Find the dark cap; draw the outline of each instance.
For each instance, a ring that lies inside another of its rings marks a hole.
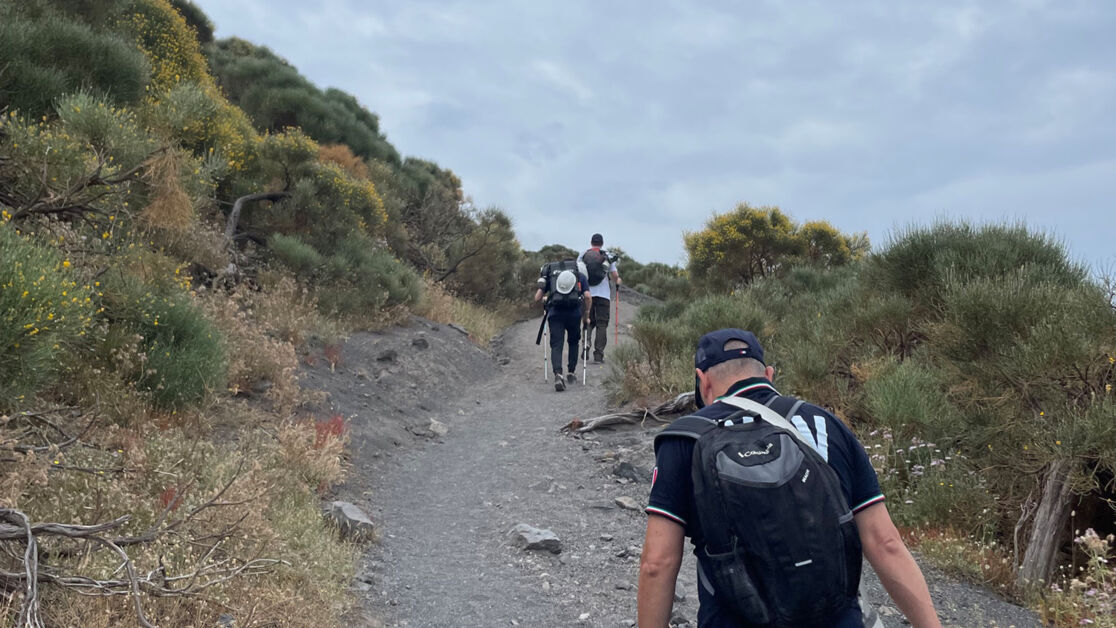
[[[695,368],[704,372],[717,365],[730,360],[745,358],[755,359],[764,365],[763,348],[755,335],[751,332],[733,328],[728,328],[707,333],[699,339],[695,356]],[[695,377],[695,402],[699,408],[704,407],[704,402],[701,398],[699,380]],[[736,348],[725,351],[724,346],[732,341],[740,341],[746,343],[747,348]]]
[[[604,241],[603,238],[603,234],[597,233],[592,235],[591,240],[591,244],[596,246],[603,245]]]

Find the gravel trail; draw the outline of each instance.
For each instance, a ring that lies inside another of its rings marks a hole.
[[[590,365],[588,386],[578,383],[560,394],[542,380],[542,353],[534,343],[539,320],[514,324],[495,345],[494,356],[480,355],[454,331],[426,322],[384,333],[358,335],[347,343],[344,369],[312,368],[303,380],[329,393],[330,409],[352,416],[354,477],[340,493],[369,512],[381,531],[381,542],[370,547],[355,585],[363,600],[350,625],[359,626],[634,626],[636,580],[646,515],[617,505],[617,498],[630,497],[641,508],[646,502],[653,459],[650,440],[658,425],[603,431],[579,439],[558,432],[570,419],[595,417],[606,410],[602,381],[606,366]],[[927,576],[944,621],[950,626],[1040,627],[1035,615],[981,590],[954,582],[929,569]],[[507,533],[520,522],[555,532],[562,541],[561,554],[520,549]],[[693,621],[697,610],[695,568],[688,546],[675,605],[677,622]],[[869,575],[874,604],[886,613],[895,607]],[[621,305],[621,343],[625,324],[635,316],[635,306]],[[435,436],[426,429],[432,418],[449,428],[445,436]],[[885,616],[887,628],[906,625],[898,616]],[[419,352],[412,346],[416,333],[426,341]]]

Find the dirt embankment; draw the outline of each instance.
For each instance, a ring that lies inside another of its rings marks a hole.
[[[517,323],[487,353],[475,347],[456,329],[416,319],[411,326],[350,338],[334,371],[324,362],[304,370],[303,385],[327,391],[331,410],[351,418],[353,474],[340,494],[368,511],[379,527],[382,541],[370,548],[354,586],[361,594],[361,606],[353,615],[353,626],[634,626],[638,560],[646,516],[619,504],[628,497],[640,508],[646,501],[653,458],[651,439],[657,425],[602,431],[579,439],[561,434],[558,429],[573,418],[588,418],[605,412],[604,366],[589,365],[587,386],[579,383],[560,394],[542,379],[542,349],[534,344],[539,320]],[[952,626],[1040,626],[1034,614],[930,570],[926,572],[944,621]],[[520,523],[553,531],[561,541],[561,554],[520,549],[508,532]],[[676,602],[676,620],[682,625],[696,618],[696,574],[692,557],[687,553]],[[869,575],[870,590],[888,628],[904,625],[875,579]],[[635,316],[634,299],[622,299],[621,323]]]

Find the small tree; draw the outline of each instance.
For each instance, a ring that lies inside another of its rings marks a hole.
[[[867,237],[862,235],[850,236],[842,234],[827,222],[817,221],[800,226],[777,207],[753,207],[743,202],[731,212],[713,216],[702,231],[685,234],[684,241],[689,257],[688,271],[696,284],[711,290],[725,292],[747,285],[757,279],[769,276],[798,263],[805,263],[825,268],[843,265],[863,255],[867,249]]]

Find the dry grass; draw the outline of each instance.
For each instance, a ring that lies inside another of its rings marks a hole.
[[[5,463],[0,478],[0,498],[5,506],[21,508],[35,521],[60,521],[90,524],[130,513],[132,519],[122,533],[136,535],[154,525],[160,512],[170,506],[172,519],[206,502],[228,485],[220,500],[228,506],[213,508],[152,542],[127,548],[139,574],[163,567],[169,575],[188,573],[207,560],[271,558],[283,561],[268,574],[244,577],[213,585],[199,597],[144,597],[145,612],[160,626],[216,626],[221,613],[235,617],[239,626],[299,626],[336,625],[350,604],[348,589],[359,548],[338,540],[319,514],[320,493],[343,477],[344,431],[317,429],[314,423],[284,423],[268,430],[252,424],[218,441],[210,434],[200,416],[153,416],[131,428],[107,424],[88,435],[86,446],[28,455],[13,463]],[[134,609],[128,597],[87,597],[42,584],[44,615],[50,625],[104,627],[136,624]],[[44,540],[51,569],[106,578],[117,566],[111,553],[97,550],[68,557],[62,553],[73,542]],[[85,418],[55,417],[64,428],[73,431]],[[1,420],[4,439],[14,435],[16,419]],[[205,552],[222,536],[217,553],[206,559]]]
[[[949,529],[925,529],[903,528],[902,533],[906,542],[937,568],[967,581],[989,587],[1010,598],[1019,597],[1020,593],[1016,588],[1014,567],[1009,549],[994,542],[982,543],[970,537]]]
[[[423,303],[415,310],[417,314],[434,321],[446,324],[457,324],[467,330],[472,341],[481,346],[488,346],[491,340],[515,320],[515,309],[509,304],[492,307],[481,306],[457,297],[429,279],[425,279]]]
[[[265,318],[259,318],[253,304],[267,297],[248,291],[238,291],[231,294],[219,293],[203,293],[199,300],[205,313],[217,326],[224,336],[229,356],[229,387],[232,394],[255,391],[264,394],[288,411],[293,405],[297,392],[296,372],[298,363],[294,345],[283,337],[283,332],[277,329]]]
[[[152,227],[173,231],[185,231],[193,224],[195,216],[193,202],[184,187],[181,176],[182,156],[173,150],[164,150],[151,157],[147,164],[145,179],[152,189],[152,194],[148,204],[141,213],[143,220]]]
[[[327,345],[337,343],[346,335],[348,328],[341,322],[324,316],[318,308],[316,300],[309,290],[285,272],[270,270],[260,273],[259,280],[261,290],[251,305],[255,311],[257,319],[264,321],[276,336],[290,343],[300,350],[312,341]]]

